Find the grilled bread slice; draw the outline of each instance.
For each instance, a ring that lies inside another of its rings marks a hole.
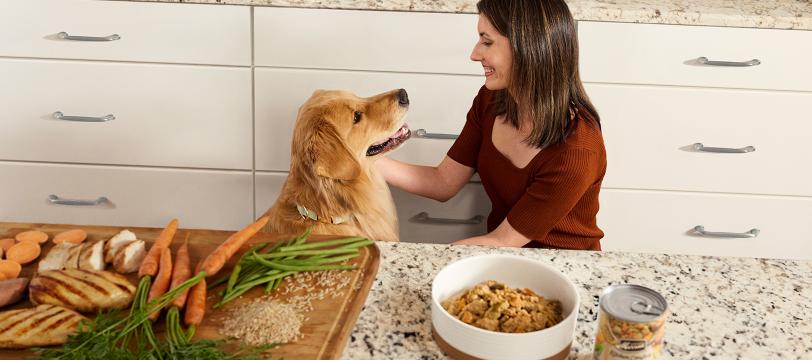
[[[0,312],[0,349],[20,349],[37,346],[59,345],[65,343],[69,335],[73,334],[77,329],[80,321],[85,320],[83,316],[71,310],[58,306],[45,304],[33,308]]]
[[[116,273],[105,271],[96,271],[77,269],[67,269],[63,270],[56,270],[39,273],[32,279],[29,288],[29,298],[33,304],[49,304],[61,306],[81,312],[96,312],[101,310],[118,309],[126,308],[132,301],[135,288],[126,278]]]
[[[58,270],[63,269],[70,256],[70,249],[79,245],[63,242],[62,243],[55,245],[39,263],[38,266],[38,272],[42,272],[50,270]]]
[[[107,241],[104,247],[104,261],[107,263],[113,263],[115,257],[119,250],[124,246],[133,241],[137,240],[136,235],[132,232],[125,229],[120,232],[111,238]]]
[[[105,266],[104,257],[104,240],[100,240],[86,245],[83,249],[79,258],[78,267],[85,270],[104,270]]]

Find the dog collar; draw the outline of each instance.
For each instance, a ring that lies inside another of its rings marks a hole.
[[[327,221],[320,220],[317,214],[313,211],[301,205],[297,204],[296,205],[297,210],[302,217],[303,218],[308,218],[314,221],[322,222],[327,223]],[[349,214],[342,216],[329,216],[330,220],[329,223],[337,225],[349,222],[353,215]]]

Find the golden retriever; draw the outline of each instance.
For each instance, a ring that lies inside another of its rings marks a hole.
[[[312,225],[314,234],[362,236],[378,241],[399,241],[398,222],[393,201],[385,180],[374,168],[374,162],[382,155],[398,147],[412,135],[403,119],[410,105],[405,89],[397,89],[363,99],[347,91],[317,90],[299,109],[292,139],[290,172],[275,204],[264,215],[270,215],[270,221],[265,230],[277,234],[299,234]]]

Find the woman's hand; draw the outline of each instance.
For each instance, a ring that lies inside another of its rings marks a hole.
[[[375,166],[389,184],[408,192],[443,202],[448,200],[457,194],[462,187],[469,181],[475,170],[461,164],[446,156],[437,167],[409,164],[384,157],[375,162]]]
[[[520,233],[513,228],[506,219],[505,219],[495,230],[485,235],[474,237],[453,242],[452,245],[479,245],[505,247],[521,247],[532,241]]]

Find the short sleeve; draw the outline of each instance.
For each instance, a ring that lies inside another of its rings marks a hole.
[[[570,213],[582,198],[589,188],[599,180],[602,167],[599,154],[586,149],[571,149],[563,152],[555,158],[551,159],[550,165],[539,171],[525,193],[511,209],[507,216],[507,220],[514,229],[529,239],[540,240],[545,239],[554,226]]]
[[[482,120],[487,104],[490,100],[489,93],[483,85],[475,98],[471,107],[467,115],[466,122],[460,134],[446,155],[463,165],[476,169],[480,149],[482,142]]]

